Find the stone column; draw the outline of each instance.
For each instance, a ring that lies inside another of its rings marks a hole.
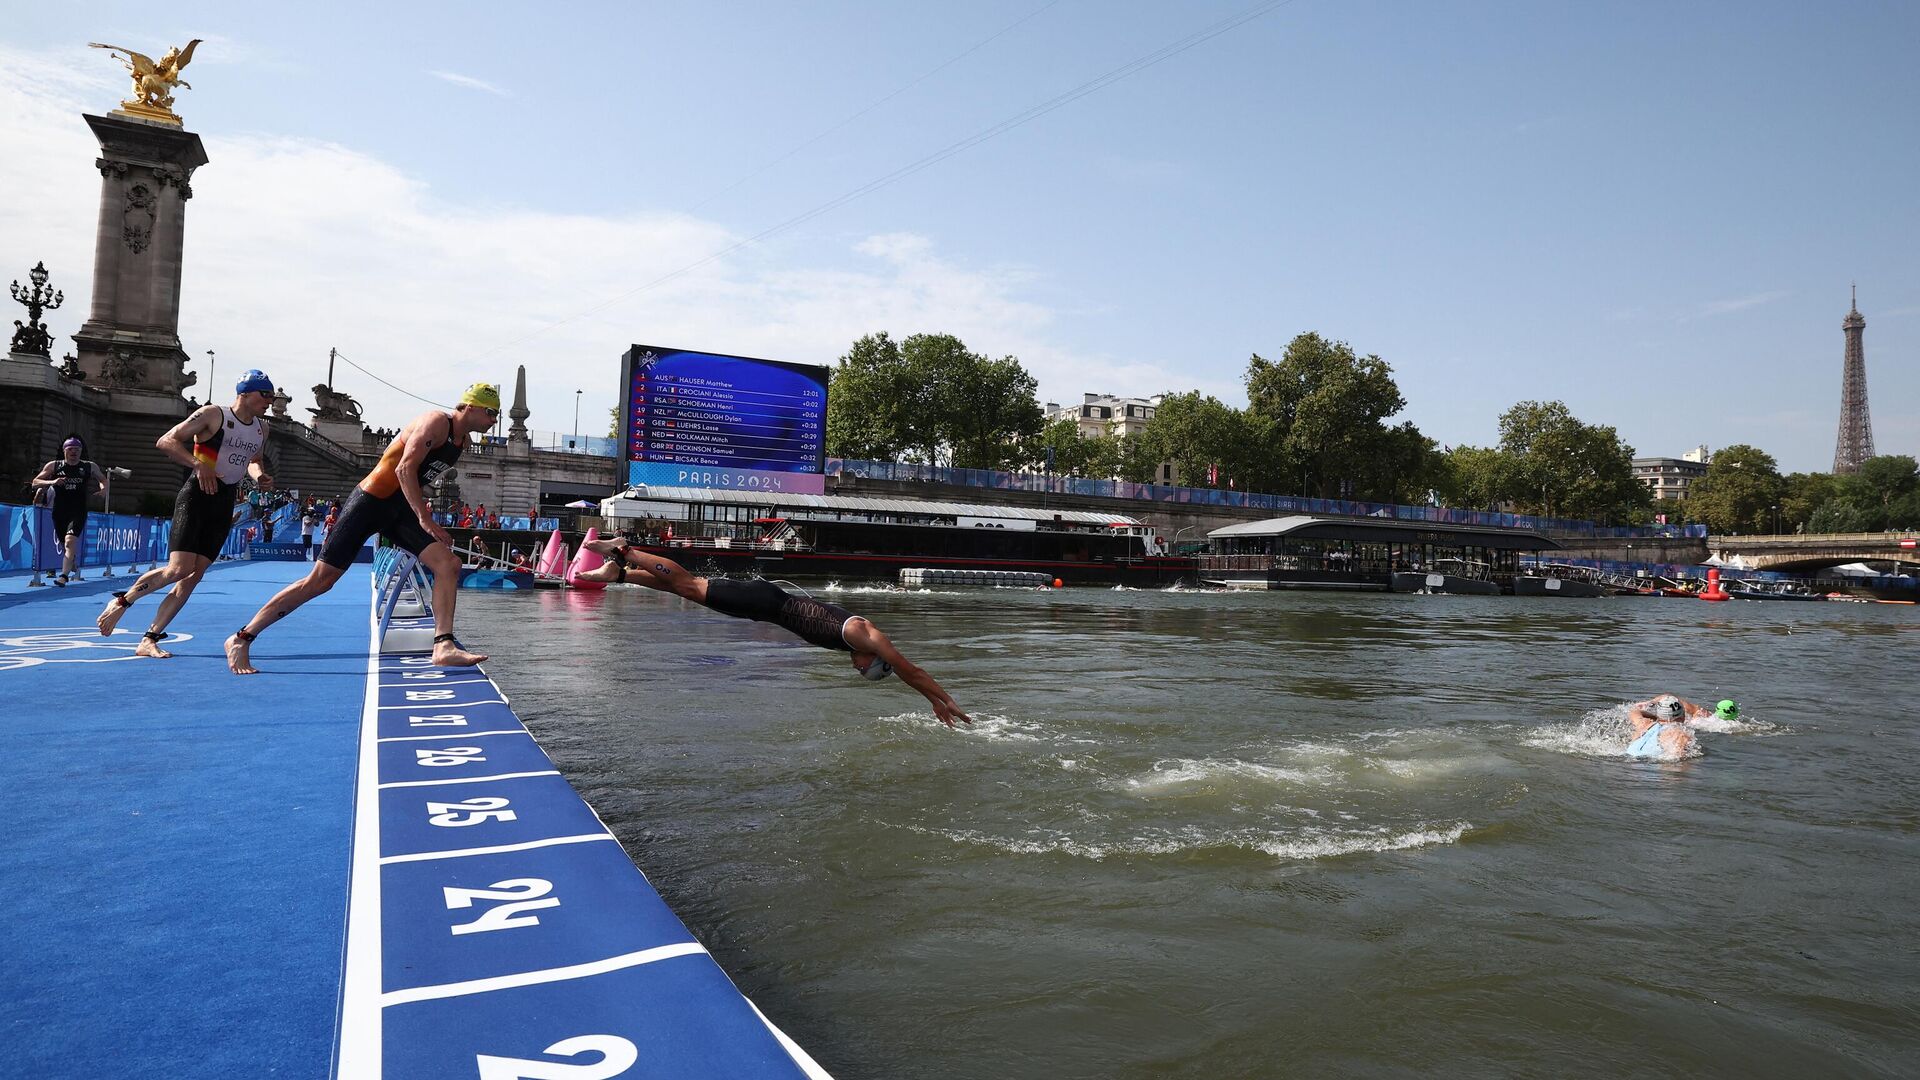
[[[103,177],[96,241],[91,315],[74,338],[87,383],[118,392],[145,392],[179,398],[188,381],[184,370],[187,358],[178,334],[186,202],[192,195],[190,180],[194,171],[208,160],[199,136],[177,126],[120,115],[84,117],[101,145],[101,157],[95,162]],[[208,387],[209,400],[221,400],[218,388]]]
[[[187,356],[178,333],[184,239],[184,217],[192,173],[208,160],[199,136],[174,125],[117,114],[84,117],[102,148],[96,163],[103,177],[95,249],[94,286],[89,317],[73,338],[83,379],[90,394],[104,399],[101,439],[89,448],[94,460],[132,469],[132,479],[114,484],[116,510],[134,510],[141,495],[169,496],[179,486],[183,470],[154,447],[155,440],[189,412],[183,392],[194,378],[185,371]],[[208,402],[231,400],[230,383],[227,395],[218,387],[204,387]]]

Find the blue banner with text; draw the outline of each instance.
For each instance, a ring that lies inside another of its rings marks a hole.
[[[168,520],[125,514],[94,513],[89,513],[84,535],[80,539],[80,557],[76,565],[82,567],[160,562],[167,560],[171,524]],[[62,559],[58,538],[54,537],[51,513],[45,508],[0,503],[0,571],[58,570]]]

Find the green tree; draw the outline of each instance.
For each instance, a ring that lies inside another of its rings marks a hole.
[[[1462,445],[1451,449],[1447,454],[1441,492],[1448,505],[1479,510],[1492,510],[1511,500],[1515,482],[1515,464],[1507,454],[1496,448],[1485,448]]]
[[[1785,488],[1774,457],[1747,444],[1735,444],[1715,452],[1703,477],[1692,485],[1689,496],[1696,516],[1716,533],[1768,533],[1773,527],[1773,508],[1778,505]]]
[[[1920,488],[1920,476],[1916,476],[1916,459],[1906,455],[1881,455],[1862,461],[1857,472],[1837,479],[1838,496],[1870,511],[1873,523],[1867,528],[1880,529],[1892,527],[1893,507]]]
[[[946,335],[929,336],[917,335],[903,343],[903,351],[921,371],[937,363],[933,383],[938,422],[930,426],[932,436],[949,448],[950,463],[957,467],[999,470],[1016,468],[1029,462],[1034,438],[1040,433],[1044,416],[1036,398],[1037,380],[1012,356],[994,360],[967,351],[956,339]]]
[[[830,376],[827,409],[826,451],[829,456],[875,460],[894,460],[915,441],[914,406],[925,406],[924,387],[916,385],[898,344],[885,332],[860,337],[840,360]]]
[[[1173,462],[1181,485],[1248,488],[1247,474],[1255,470],[1256,446],[1245,414],[1197,391],[1165,394],[1151,421],[1138,433],[1123,440],[1124,450],[1133,454],[1122,474],[1130,478],[1151,479],[1151,470],[1162,461]],[[1210,469],[1215,479],[1209,482]]]
[[[1428,503],[1430,493],[1437,493],[1448,480],[1448,456],[1440,452],[1435,441],[1421,433],[1415,425],[1405,421],[1383,431],[1366,456],[1356,460],[1356,489],[1360,498],[1393,503],[1416,505]]]
[[[1663,498],[1655,501],[1649,509],[1649,522],[1657,516],[1664,516],[1665,524],[1678,525],[1689,523],[1694,520],[1692,507],[1685,498]]]
[[[1387,496],[1387,488],[1404,487],[1405,478],[1394,471],[1406,463],[1413,445],[1408,432],[1391,435],[1384,421],[1406,404],[1387,363],[1376,355],[1358,356],[1349,344],[1308,332],[1292,338],[1278,362],[1254,354],[1244,375],[1251,417],[1258,422],[1263,454],[1256,471],[1292,481],[1305,496]]]
[[[1831,473],[1791,473],[1783,478],[1780,505],[1779,528],[1786,533],[1798,530],[1812,531],[1810,523],[1815,512],[1838,494],[1836,479]]]
[[[1578,420],[1562,402],[1522,401],[1509,408],[1500,418],[1501,450],[1508,457],[1507,496],[1525,513],[1603,521],[1628,520],[1644,514],[1652,502],[1647,488],[1632,476],[1633,451],[1611,426],[1589,425]]]
[[[1025,464],[1043,417],[1034,396],[1038,384],[1013,356],[995,360],[970,351],[960,339],[946,334],[914,334],[897,343],[883,331],[858,339],[832,372],[827,407],[827,452],[834,456],[883,460],[904,459],[974,468],[1004,469]]]
[[[1146,438],[1144,432],[1117,440],[1117,475],[1122,479],[1143,483],[1161,483],[1160,467],[1167,459],[1161,456],[1158,444]]]
[[[1047,451],[1052,451],[1051,470],[1053,475],[1102,479],[1116,476],[1121,466],[1123,440],[1111,434],[1092,436],[1082,435],[1077,419],[1070,417],[1063,417],[1042,428],[1033,460],[1036,464],[1048,462]]]
[[[1842,497],[1835,497],[1826,501],[1810,515],[1806,528],[1807,533],[1851,533],[1879,531],[1873,507],[1859,504]]]

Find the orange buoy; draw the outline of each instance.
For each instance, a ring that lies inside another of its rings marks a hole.
[[[1057,589],[1063,587],[1063,583],[1062,579],[1056,577],[1052,582],[1052,586]]]
[[[1699,599],[1707,601],[1727,601],[1731,599],[1731,595],[1722,589],[1719,582],[1721,571],[1717,568],[1710,568],[1708,572],[1708,582],[1706,588],[1697,595]]]

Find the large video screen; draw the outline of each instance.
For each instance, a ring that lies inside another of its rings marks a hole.
[[[824,440],[826,400],[830,369],[825,367],[634,344],[622,358],[628,484],[721,488],[823,494]]]

